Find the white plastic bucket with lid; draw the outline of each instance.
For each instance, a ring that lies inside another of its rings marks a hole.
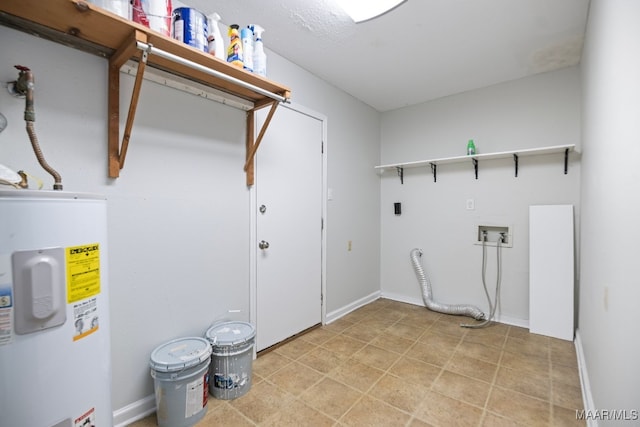
[[[251,386],[253,351],[255,336],[255,328],[250,323],[233,321],[216,324],[207,330],[206,336],[212,347],[209,390],[214,397],[220,399],[234,399],[247,393]]]
[[[207,411],[208,395],[209,369],[212,348],[208,341],[199,337],[187,337],[173,340],[159,346],[152,352],[150,361],[151,375],[154,379],[157,421],[159,427],[187,427],[192,426],[203,418]]]

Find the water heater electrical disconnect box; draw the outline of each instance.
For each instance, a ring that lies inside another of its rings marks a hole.
[[[66,320],[65,281],[65,253],[62,247],[20,251],[14,252],[12,258],[15,299],[15,329],[17,334],[28,334],[64,324]]]

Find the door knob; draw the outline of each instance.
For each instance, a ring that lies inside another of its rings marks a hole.
[[[269,243],[266,241],[263,240],[259,242],[259,248],[263,250],[270,248],[269,247]]]
[[[260,213],[263,213],[263,215],[266,211],[266,207],[265,205],[261,205],[259,208]]]

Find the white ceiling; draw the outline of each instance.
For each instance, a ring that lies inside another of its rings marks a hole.
[[[231,0],[216,2],[209,0],[187,0],[189,5],[207,14],[217,11],[225,24],[259,24],[265,28],[263,39],[266,47],[382,112],[535,74],[579,64],[589,5],[589,0],[409,0],[389,13],[371,21],[356,24],[339,8],[334,0]],[[291,87],[294,98],[296,87]]]

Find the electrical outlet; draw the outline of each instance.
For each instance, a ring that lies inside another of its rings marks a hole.
[[[474,199],[467,199],[466,202],[466,209],[469,210],[474,210],[475,208],[475,203]]]

